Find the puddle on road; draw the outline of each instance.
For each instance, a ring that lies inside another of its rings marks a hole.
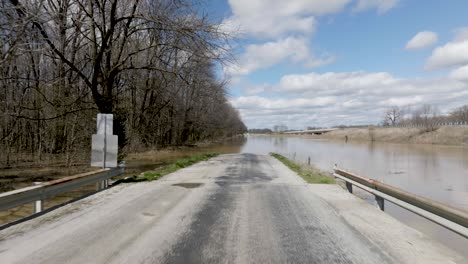
[[[201,183],[179,183],[171,185],[173,186],[177,186],[190,189],[196,188],[202,186],[200,185],[204,185]]]

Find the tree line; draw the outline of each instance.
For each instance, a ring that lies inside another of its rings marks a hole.
[[[96,130],[96,113],[114,113],[114,134],[119,135],[119,148],[122,153],[153,147],[179,145],[244,133],[246,129],[238,113],[227,101],[226,82],[217,77],[217,67],[230,59],[228,36],[219,30],[218,24],[201,11],[200,4],[190,0],[8,0],[0,2],[0,141],[2,162],[8,165],[20,161],[19,154],[25,154],[33,160],[42,161],[47,154],[64,154],[67,165],[89,154],[91,134]]]
[[[461,123],[468,122],[468,105],[461,106],[452,110],[446,115],[442,115],[437,107],[429,104],[424,104],[416,107],[405,107],[391,106],[385,111],[382,123],[383,126],[397,126],[401,125],[416,126],[421,126],[425,128],[429,131],[436,129],[439,123]]]

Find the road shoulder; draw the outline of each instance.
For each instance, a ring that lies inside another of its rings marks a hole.
[[[431,239],[426,235],[408,226],[361,199],[347,192],[337,185],[311,184],[309,190],[332,207],[336,212],[336,214],[343,218],[348,224],[368,239],[378,248],[404,263],[467,263],[468,260],[453,250]]]

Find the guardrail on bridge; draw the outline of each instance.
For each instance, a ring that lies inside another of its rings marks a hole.
[[[335,167],[333,175],[346,182],[346,187],[351,194],[353,185],[361,189],[374,195],[377,203],[380,209],[384,211],[384,200],[386,200],[421,216],[450,230],[455,232],[468,239],[468,212],[463,210],[410,193],[389,185],[382,183],[378,181],[359,176],[347,171]]]
[[[39,183],[33,186],[7,192],[3,193],[0,193],[0,210],[5,210],[28,203],[34,202],[34,213],[38,213],[42,211],[43,200],[64,192],[66,192],[80,187],[96,183],[97,187],[97,191],[108,187],[108,179],[119,175],[124,172],[124,168],[116,168],[114,169],[106,168],[98,170],[67,177],[47,182]]]

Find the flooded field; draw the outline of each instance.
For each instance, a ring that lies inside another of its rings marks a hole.
[[[187,147],[168,149],[160,151],[150,151],[142,153],[129,154],[126,159],[126,168],[125,173],[118,178],[137,175],[143,172],[152,170],[165,165],[179,159],[198,154],[210,152],[214,152],[222,154],[227,153],[238,153],[246,142],[246,138],[240,138],[227,141],[223,143],[197,147]],[[27,167],[0,169],[0,193],[30,186],[35,182],[49,181],[89,171],[98,170],[84,164],[67,168],[67,167],[54,166],[44,167],[28,164]],[[50,208],[73,200],[96,191],[96,185],[92,185],[79,188],[72,191],[60,194],[44,201],[43,205],[45,210]],[[33,204],[25,204],[25,205],[14,208],[8,210],[0,211],[0,226],[31,215],[33,211]]]

